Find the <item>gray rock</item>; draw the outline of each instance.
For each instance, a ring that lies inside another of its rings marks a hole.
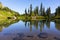
[[[32,35],[28,35],[27,37],[34,37]]]
[[[60,38],[56,37],[54,37],[54,39],[59,40],[60,40]]]
[[[25,36],[24,33],[18,33],[16,34],[20,37],[24,37]]]
[[[47,38],[48,37],[47,33],[41,33],[37,35],[39,36],[37,37],[42,38]]]

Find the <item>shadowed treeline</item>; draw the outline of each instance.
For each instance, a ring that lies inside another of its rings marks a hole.
[[[42,19],[50,19],[48,20],[53,19],[59,19],[60,17],[60,6],[57,7],[54,13],[51,13],[51,8],[50,7],[45,10],[45,8],[42,3],[41,3],[40,7],[36,6],[34,10],[33,9],[32,4],[30,4],[30,8],[26,9],[28,8],[25,8],[25,14],[21,15],[20,14],[20,19],[27,19],[31,20]]]

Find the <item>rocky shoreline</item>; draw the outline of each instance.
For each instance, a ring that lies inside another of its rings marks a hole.
[[[18,37],[13,38],[13,40],[60,40],[60,38],[58,37],[52,36],[54,35],[49,35],[46,33],[41,33],[37,35],[30,35],[18,34]]]
[[[60,40],[60,36],[57,36],[46,33],[42,32],[42,33],[31,35],[30,34],[18,33],[17,34],[11,33],[0,34],[0,40]]]

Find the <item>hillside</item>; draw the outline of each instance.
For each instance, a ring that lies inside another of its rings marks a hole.
[[[12,10],[7,7],[3,6],[3,5],[0,1],[0,20],[11,19],[17,19],[19,15],[19,13]]]

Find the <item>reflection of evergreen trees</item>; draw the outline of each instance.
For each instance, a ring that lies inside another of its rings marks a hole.
[[[50,28],[50,21],[42,20],[35,20],[33,21],[25,21],[25,26],[28,24],[30,28],[30,31],[32,31],[32,27],[35,27],[37,31],[38,27],[40,27],[40,29],[41,33],[42,31],[43,30],[45,23],[47,27]],[[28,22],[30,23],[27,23]]]
[[[30,31],[32,31],[32,22],[30,20]]]
[[[30,21],[32,20],[28,21],[25,21],[25,27],[28,23],[28,27],[30,28],[30,31],[32,31],[32,28],[36,28],[37,29],[35,30],[40,29],[40,31],[41,33],[46,24],[46,27],[50,29],[50,22],[52,21],[48,20],[38,20]],[[55,26],[57,30],[60,30],[60,20],[56,19],[58,20],[53,21],[55,22]]]
[[[55,26],[57,30],[60,30],[60,19],[56,19],[58,20],[55,20]]]
[[[34,25],[37,30],[38,28],[38,22],[40,22],[36,20],[35,22],[34,20]]]
[[[44,23],[45,25],[46,20],[42,20],[44,21],[40,21],[40,29],[41,33],[43,28],[44,28]]]
[[[42,33],[42,29],[44,28],[44,20],[42,21],[40,21],[40,30]]]
[[[50,21],[48,20],[46,20],[46,25],[49,29],[50,27]]]
[[[27,24],[27,21],[25,21],[25,28]]]

